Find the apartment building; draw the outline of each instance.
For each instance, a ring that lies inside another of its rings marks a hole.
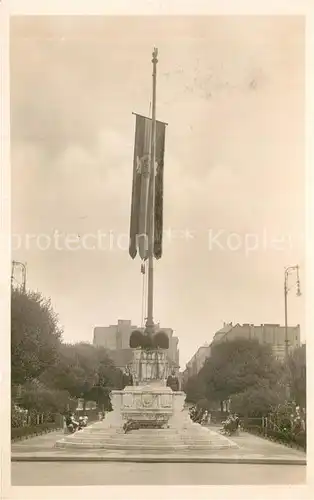
[[[285,356],[286,334],[285,327],[278,324],[260,324],[262,325],[246,324],[241,325],[239,324],[225,323],[223,329],[220,330],[215,334],[212,342],[212,346],[220,342],[233,340],[239,338],[255,339],[264,344],[268,344],[271,346],[273,353],[278,359],[283,360]],[[293,350],[301,345],[300,334],[300,325],[289,326],[287,330],[288,346],[289,352],[292,352]]]
[[[225,341],[230,341],[239,338],[256,339],[261,343],[267,344],[271,345],[272,350],[277,359],[284,360],[285,354],[285,327],[278,324],[266,324],[256,325],[247,323],[242,325],[230,323],[224,323],[222,328],[216,332],[210,345],[206,344],[198,349],[187,364],[185,369],[182,374],[183,385],[187,379],[198,374],[206,359],[210,356],[211,348],[218,343]],[[289,326],[287,330],[288,344],[289,353],[301,345],[300,334],[300,325]]]
[[[211,349],[209,344],[205,343],[204,345],[200,347],[192,357],[188,363],[187,362],[186,368],[183,372],[182,377],[182,381],[184,385],[188,379],[193,376],[197,375],[203,366],[206,360],[210,355],[210,351]]]

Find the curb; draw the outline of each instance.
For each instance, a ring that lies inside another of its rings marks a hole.
[[[227,464],[248,464],[281,465],[288,465],[307,466],[307,459],[279,458],[271,458],[227,457],[175,457],[166,456],[154,457],[136,456],[124,457],[102,456],[51,456],[47,455],[39,456],[34,456],[16,455],[11,457],[11,462],[106,462],[153,463],[204,463]]]
[[[45,431],[40,432],[31,434],[16,438],[11,439],[11,445],[13,444],[17,444],[34,438],[41,437],[41,436],[53,433],[61,433],[59,432],[63,429],[60,427],[59,428],[49,429]]]

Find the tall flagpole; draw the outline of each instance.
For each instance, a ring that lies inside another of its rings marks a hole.
[[[149,219],[150,217],[148,228],[149,228],[148,237],[148,286],[147,311],[146,332],[151,335],[154,333],[153,305],[154,277],[154,230],[155,208],[155,179],[156,135],[156,82],[158,55],[158,49],[154,48],[152,56],[153,69],[152,78],[153,83],[152,88],[152,119],[151,140],[150,163],[150,174],[149,209]]]

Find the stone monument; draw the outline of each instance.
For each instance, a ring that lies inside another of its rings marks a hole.
[[[173,417],[175,412],[182,411],[185,399],[185,393],[178,391],[173,391],[170,387],[166,385],[169,371],[169,366],[167,356],[167,351],[164,349],[146,349],[138,348],[133,350],[133,362],[131,366],[132,377],[135,385],[127,386],[122,390],[116,390],[111,392],[110,397],[113,411],[108,414],[104,421],[104,427],[122,427],[126,424],[135,423],[134,428],[145,428],[149,427],[158,428],[166,428],[169,424],[169,420]]]
[[[169,345],[169,339],[165,332],[157,331],[153,319],[153,293],[154,259],[160,259],[162,255],[163,211],[163,185],[164,151],[166,123],[156,121],[156,74],[158,50],[154,48],[153,55],[152,118],[136,114],[135,141],[134,152],[129,254],[133,260],[138,253],[141,260],[141,271],[147,282],[147,319],[144,332],[133,331],[130,338],[130,346],[133,350],[133,360],[131,368],[132,384],[125,386],[123,390],[113,390],[110,395],[112,411],[106,415],[105,419],[60,440],[55,445],[60,448],[92,448],[118,451],[143,453],[171,453],[184,452],[189,453],[192,447],[195,452],[206,453],[210,450],[232,447],[229,440],[192,422],[187,412],[183,412],[185,395],[174,382],[175,377],[170,374],[167,352]],[[128,429],[135,432],[127,433]]]

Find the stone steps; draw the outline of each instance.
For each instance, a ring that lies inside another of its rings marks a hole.
[[[135,430],[125,434],[119,429],[96,429],[92,432],[85,430],[65,437],[56,443],[56,447],[60,449],[98,449],[112,451],[117,451],[146,453],[158,453],[189,452],[193,450],[196,452],[208,452],[214,450],[218,450],[232,448],[237,448],[237,445],[225,437],[215,432],[210,431],[200,426],[191,425],[187,428],[181,430],[175,429],[166,429],[162,430],[154,429],[145,429]]]
[[[130,442],[123,441],[119,441],[112,439],[114,440],[102,441],[73,441],[65,440],[64,442],[60,441],[56,444],[58,448],[94,448],[116,450],[136,450],[140,451],[158,450],[162,451],[191,449],[198,450],[204,450],[223,449],[230,448],[230,443],[207,441],[192,441],[174,442],[166,442],[162,443],[159,441],[154,441],[143,443],[144,442],[128,441]]]
[[[95,430],[92,432],[89,430],[80,431],[75,434],[71,434],[67,436],[71,439],[96,439],[110,437],[120,437],[124,439],[144,439],[142,440],[162,439],[166,440],[178,437],[182,438],[183,436],[193,438],[207,439],[216,437],[221,439],[221,435],[214,433],[202,428],[198,429],[185,429],[181,430],[173,429],[167,429],[159,431],[153,430],[135,430],[125,433],[120,429],[116,429],[108,428],[109,429]]]
[[[90,437],[86,436],[76,437],[65,437],[62,439],[71,442],[111,442],[134,443],[138,444],[143,443],[162,443],[166,444],[170,442],[173,443],[180,443],[187,442],[202,443],[206,442],[210,443],[215,442],[229,442],[229,440],[225,440],[217,438],[211,436],[203,437],[199,436],[177,435],[172,436],[167,438],[163,437],[158,438],[152,437],[149,439],[145,439],[139,436],[128,436],[127,434],[123,436],[117,435],[109,435],[105,437]]]
[[[134,452],[150,454],[159,453],[165,454],[169,453],[180,452],[180,453],[193,451],[194,452],[209,452],[217,450],[221,450],[230,449],[230,446],[224,445],[213,444],[205,446],[197,445],[193,444],[189,445],[171,445],[163,446],[155,444],[148,445],[150,446],[118,444],[110,444],[108,443],[104,444],[96,443],[98,444],[84,443],[67,443],[64,447],[59,443],[57,447],[59,449],[92,450],[92,449],[113,451]]]

